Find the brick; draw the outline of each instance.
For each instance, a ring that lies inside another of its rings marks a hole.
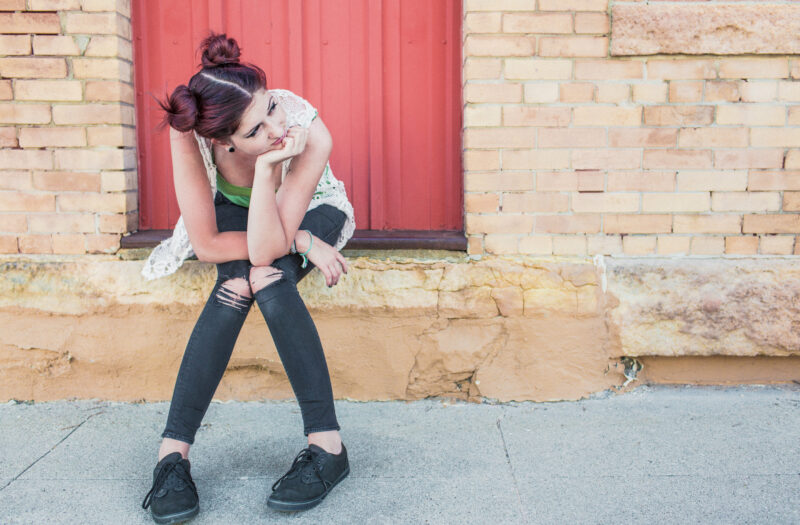
[[[512,56],[530,56],[535,54],[535,37],[525,36],[497,36],[467,35],[465,41],[464,54],[470,56],[489,56],[493,57]]]
[[[783,106],[775,106],[763,104],[750,104],[741,103],[729,105],[721,105],[717,107],[716,118],[716,123],[722,125],[772,126],[784,126],[786,119],[786,108]]]
[[[656,253],[665,255],[670,254],[674,255],[679,254],[688,254],[690,250],[690,237],[686,236],[664,235],[658,235],[656,241]]]
[[[68,35],[34,35],[33,40],[33,50],[35,55],[48,55],[77,56],[81,54],[81,51],[73,37]]]
[[[571,78],[573,65],[572,61],[563,59],[523,58],[509,58],[503,60],[503,64],[504,78],[510,80],[567,80]]]
[[[642,107],[592,106],[581,106],[573,108],[573,115],[572,126],[640,126],[642,123]]]
[[[468,84],[464,89],[464,102],[471,103],[484,103],[488,102],[497,103],[513,103],[522,101],[522,86],[519,84]]]
[[[657,83],[638,83],[632,85],[632,99],[635,102],[650,103],[657,103],[666,101],[668,90],[668,84],[663,82],[659,82]]]
[[[0,210],[5,211],[19,211],[30,212],[55,211],[55,196],[51,194],[32,194],[10,191],[0,191]]]
[[[800,211],[800,192],[783,192],[783,204],[782,209],[785,211]]]
[[[698,192],[696,193],[646,193],[642,195],[642,212],[648,213],[653,212],[687,212],[708,211],[710,208],[710,197],[708,192]]]
[[[499,79],[501,75],[503,63],[502,59],[467,57],[465,62],[463,75],[465,80],[484,79]]]
[[[0,58],[0,76],[12,78],[63,78],[67,76],[67,69],[65,60],[61,58],[25,57],[12,57],[8,58]]]
[[[476,11],[529,11],[531,8],[531,4],[530,0],[466,0],[465,12]]]
[[[718,149],[714,151],[714,168],[721,169],[767,168],[781,168],[783,161],[783,150],[777,148],[773,149],[763,148],[757,149]]]
[[[714,106],[676,106],[648,106],[643,108],[644,125],[649,126],[684,126],[699,125],[706,126],[712,124],[714,116]]]
[[[529,33],[546,34],[573,33],[572,16],[568,13],[546,13],[536,12],[534,13],[509,13],[504,16],[502,22],[502,31],[505,33]]]
[[[12,235],[0,235],[0,253],[19,253],[18,240],[16,236]]]
[[[677,233],[741,233],[741,216],[734,214],[715,214],[711,215],[707,214],[703,215],[687,214],[676,214],[673,218],[672,232]]]
[[[667,214],[616,214],[610,213],[603,216],[603,232],[612,234],[617,233],[635,234],[650,233],[668,233],[672,231],[672,216]]]
[[[750,130],[744,127],[736,128],[706,127],[701,128],[683,128],[679,130],[678,141],[678,147],[683,148],[705,148],[728,147],[748,147],[748,137]]]
[[[135,192],[128,193],[61,193],[57,197],[59,211],[85,211],[100,212],[123,213],[130,211],[135,210],[137,205],[137,196]]]
[[[128,82],[132,82],[132,64],[126,61],[114,58],[76,58],[72,60],[74,78],[81,79],[113,79]]]
[[[121,147],[126,146],[131,147],[135,147],[136,143],[136,136],[134,128],[126,126],[94,126],[86,128],[87,136],[88,146],[116,146]]]
[[[114,253],[119,249],[120,235],[114,234],[101,234],[97,235],[86,235],[86,245],[88,253]]]
[[[533,227],[535,217],[527,215],[478,215],[468,214],[465,216],[466,222],[466,231],[470,233],[530,233]]]
[[[465,211],[468,213],[495,213],[498,211],[499,203],[499,197],[497,194],[487,193],[465,193]]]
[[[111,170],[116,170],[133,169],[136,165],[135,149],[105,149],[99,150],[77,149],[75,150],[56,150],[54,165],[55,169],[67,170],[96,170],[100,169]]]
[[[123,59],[129,62],[133,61],[132,50],[132,43],[117,36],[93,36],[90,41],[83,56],[90,57],[113,57]]]
[[[13,92],[10,78],[9,80],[0,80],[0,100],[9,100],[13,99]]]
[[[503,193],[501,211],[509,213],[555,213],[568,211],[569,207],[569,199],[568,195],[561,193],[536,191],[538,192],[512,193]]]
[[[42,147],[76,147],[87,146],[85,128],[71,127],[52,127],[46,128],[26,127],[19,130],[19,140],[20,146],[25,148]]]
[[[781,81],[776,83],[778,88],[777,96],[777,100],[783,101],[796,102],[800,101],[800,83],[793,81]]]
[[[578,192],[601,192],[605,190],[605,179],[603,171],[599,170],[580,170],[577,172],[578,178]]]
[[[744,215],[742,229],[743,233],[800,233],[800,215],[796,214],[768,214],[766,215]]]
[[[595,99],[597,103],[613,103],[620,104],[626,102],[630,99],[630,85],[619,83],[602,83],[597,85],[597,93]]]
[[[638,147],[673,147],[676,145],[678,130],[674,129],[642,128],[609,128],[608,133],[608,146],[611,148]]]
[[[747,211],[751,212],[768,211],[779,211],[781,207],[781,196],[779,192],[722,192],[716,191],[711,193],[711,209],[714,211]]]
[[[701,236],[697,236],[691,238],[690,251],[691,254],[714,255],[720,255],[724,253],[725,247],[724,237]]]
[[[133,108],[129,106],[123,106],[116,104],[73,104],[67,105],[53,104],[53,122],[60,125],[81,124],[133,124],[134,120]]]
[[[18,237],[19,252],[22,253],[41,254],[48,253],[52,253],[52,244],[50,235],[22,235]]]
[[[800,147],[800,128],[752,128],[750,131],[750,147]]]
[[[0,213],[0,232],[9,233],[24,233],[28,231],[27,222],[27,217],[23,214],[12,214]]]
[[[0,148],[14,148],[18,147],[17,132],[17,127],[0,127]]]
[[[575,74],[574,78],[577,80],[608,80],[639,79],[643,78],[643,63],[638,61],[626,61],[603,59],[595,59],[591,60],[575,60]]]
[[[607,10],[608,0],[539,0],[539,10],[544,11],[600,11],[604,12]]]
[[[539,37],[538,56],[561,57],[605,57],[608,53],[608,37],[586,36],[578,36],[568,37],[565,36],[561,37]]]
[[[81,8],[84,12],[99,11],[115,11],[127,18],[131,18],[131,0],[81,0]]]
[[[28,220],[31,233],[43,233],[47,232],[52,233],[93,233],[95,230],[95,220],[93,214],[70,214],[60,213],[58,214],[41,214],[29,215]]]
[[[536,190],[540,192],[561,191],[569,191],[573,192],[578,191],[578,172],[574,171],[566,171],[564,172],[541,172],[536,174]]]
[[[58,13],[25,13],[15,12],[13,13],[0,13],[0,27],[3,27],[2,32],[8,34],[26,34],[30,33],[47,34],[59,34],[61,30],[61,25]]]
[[[73,34],[106,34],[117,35],[128,40],[131,40],[131,25],[129,20],[117,13],[68,13],[65,14],[65,23],[66,33]]]
[[[673,81],[669,83],[669,101],[674,103],[683,102],[693,103],[702,101],[703,87],[703,81]]]
[[[694,170],[689,170],[685,171],[679,171],[677,175],[677,191],[743,191],[747,189],[747,170],[741,170],[699,171]]]
[[[569,103],[592,102],[594,98],[595,85],[592,83],[562,83],[560,86],[560,102]]]
[[[738,79],[751,78],[787,78],[789,74],[788,61],[784,58],[721,58],[719,61],[719,78],[734,78]]]
[[[578,215],[537,215],[534,231],[536,233],[600,233],[601,214],[580,214]]]
[[[637,149],[618,149],[601,148],[601,149],[571,150],[572,167],[576,169],[628,169],[641,168],[641,150]]]
[[[25,0],[0,0],[0,11],[22,11],[26,9]]]
[[[639,210],[639,202],[640,198],[639,194],[633,193],[573,193],[571,197],[572,201],[572,210],[577,213],[596,212],[604,213],[615,212],[634,212]]]
[[[543,128],[539,130],[539,147],[552,148],[592,147],[595,148],[606,146],[606,134],[605,130],[598,130],[595,128]]]
[[[510,254],[517,253],[517,246],[519,238],[519,235],[496,234],[485,235],[484,242],[485,249],[487,253],[496,254]]]
[[[792,254],[794,249],[795,237],[794,235],[765,235],[760,237],[760,242],[759,251],[761,254],[784,255]]]
[[[500,156],[499,151],[467,150],[464,153],[463,167],[464,171],[475,171],[500,170]]]
[[[501,125],[501,108],[497,105],[469,105],[464,108],[464,127],[497,127]]]
[[[28,190],[32,189],[31,176],[30,172],[26,171],[4,171],[0,171],[0,189],[11,190]]]
[[[515,129],[505,128],[469,128],[464,131],[464,148],[523,148],[535,146],[535,129],[531,128],[519,128]]]
[[[651,235],[627,235],[622,238],[623,250],[625,254],[634,255],[645,255],[654,254],[656,247],[656,237]]]
[[[100,190],[100,178],[100,173],[64,172],[48,171],[33,172],[33,184],[36,189],[56,192],[67,191],[96,192]]]
[[[82,254],[86,253],[85,240],[85,236],[81,234],[55,234],[51,236],[53,253],[60,254]]]
[[[643,153],[642,166],[646,169],[657,169],[670,168],[674,169],[687,168],[708,168],[712,167],[712,157],[711,150],[666,149],[645,149]]]
[[[579,34],[584,33],[593,33],[606,34],[609,32],[610,28],[609,16],[605,13],[591,13],[579,12],[575,14],[575,32]]]
[[[784,168],[789,170],[796,169],[800,168],[800,150],[796,150],[790,149],[786,154],[784,160]]]
[[[553,255],[586,255],[587,249],[586,237],[581,235],[576,236],[559,236],[553,237]]]
[[[740,81],[740,102],[774,102],[777,98],[777,83],[774,81],[757,81],[753,82],[745,81]]]
[[[496,33],[501,31],[501,24],[502,14],[498,12],[478,12],[476,13],[467,13],[464,19],[464,34],[483,33]]]
[[[751,170],[749,176],[749,182],[746,190],[753,191],[778,190],[800,190],[800,170],[796,171],[789,171]]]
[[[523,98],[525,103],[553,103],[559,101],[560,85],[558,82],[538,82],[534,83],[529,83],[524,85],[524,91]]]
[[[31,35],[0,35],[0,55],[8,56],[19,55],[31,55]]]
[[[717,75],[713,60],[670,59],[664,60],[650,59],[646,61],[647,74],[647,78],[651,80],[660,79],[668,80],[679,79],[715,79]]]
[[[465,191],[479,192],[480,191],[524,191],[533,189],[533,175],[529,172],[491,172],[487,173],[469,173],[465,174]]]
[[[5,169],[52,169],[53,165],[53,155],[51,151],[37,150],[6,150],[0,150],[0,165]]]
[[[531,254],[548,255],[552,254],[552,236],[533,235],[531,236],[524,236],[519,240],[518,247],[519,252],[525,254]]]
[[[484,254],[483,241],[484,236],[478,235],[473,236],[469,236],[468,239],[467,253],[470,255],[479,254]]]
[[[615,254],[622,253],[622,237],[619,235],[587,235],[587,255],[604,254]]]
[[[78,0],[28,0],[29,4],[29,11],[54,11],[77,10],[81,10],[80,1]]]
[[[15,99],[21,101],[28,100],[51,101],[82,101],[82,95],[81,82],[72,80],[17,80],[14,87],[15,93]]]
[[[40,104],[2,103],[0,106],[0,123],[9,124],[45,124],[51,121],[50,105]]]
[[[737,102],[740,100],[739,83],[734,81],[712,80],[707,80],[705,86],[705,102]]]
[[[98,215],[98,221],[99,231],[102,233],[125,233],[136,230],[138,225],[138,213],[130,213],[128,214],[104,214]]]
[[[568,169],[570,162],[570,151],[563,149],[542,149],[528,150],[522,149],[520,150],[504,150],[502,153],[502,164],[504,169]]]
[[[85,90],[85,100],[89,102],[95,101],[126,102],[133,105],[135,99],[132,85],[123,82],[115,81],[86,81]]]
[[[730,254],[736,254],[745,255],[758,253],[758,237],[754,236],[737,236],[735,237],[725,237],[725,253]]]
[[[529,106],[505,106],[503,109],[503,124],[506,126],[565,126],[569,124],[569,120],[570,108]],[[509,133],[514,135],[528,131],[517,129],[507,129]],[[535,137],[535,130],[531,129],[531,142],[527,145],[533,145]]]

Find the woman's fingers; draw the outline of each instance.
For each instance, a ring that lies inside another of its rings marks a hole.
[[[337,251],[336,255],[337,259],[340,263],[345,274],[348,270],[347,262],[343,255],[339,252]]]

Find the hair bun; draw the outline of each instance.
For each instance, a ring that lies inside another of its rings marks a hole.
[[[227,37],[225,33],[212,33],[201,42],[202,55],[201,59],[203,68],[209,68],[240,63],[239,58],[241,54],[240,49],[235,39]]]

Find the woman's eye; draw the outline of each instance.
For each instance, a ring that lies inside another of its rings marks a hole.
[[[277,104],[275,103],[273,103],[269,108],[269,113],[271,113],[274,108],[275,108]]]

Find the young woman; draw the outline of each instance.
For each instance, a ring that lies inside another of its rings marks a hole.
[[[189,449],[228,363],[233,347],[253,301],[257,304],[266,321],[300,407],[308,445],[295,458],[288,472],[273,484],[267,505],[278,510],[303,510],[317,505],[349,472],[348,454],[340,438],[327,364],[315,325],[295,285],[316,266],[323,272],[328,286],[335,286],[348,264],[339,251],[355,231],[353,212],[342,183],[333,176],[328,161],[333,141],[321,118],[307,101],[285,89],[266,90],[265,73],[255,65],[239,63],[239,45],[224,34],[211,34],[202,43],[202,69],[190,78],[188,86],[180,85],[161,107],[166,111],[164,123],[169,123],[174,183],[181,215],[172,237],[154,249],[141,273],[151,279],[175,272],[185,258],[195,253],[199,260],[216,263],[218,278],[190,336],[178,373],[151,487],[142,504],[158,523],[174,523],[191,518],[199,512],[198,493],[190,474]]]

